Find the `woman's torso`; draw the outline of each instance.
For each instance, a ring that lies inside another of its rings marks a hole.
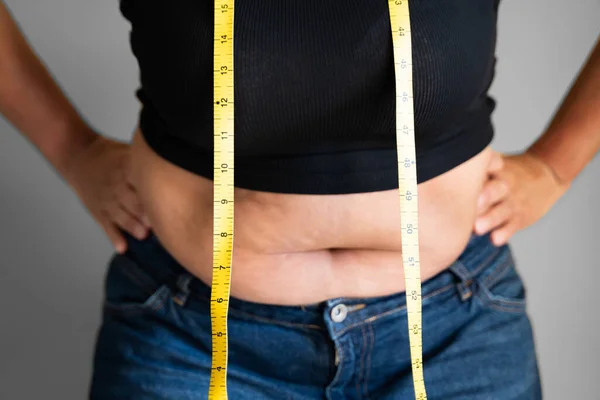
[[[231,295],[245,300],[278,304],[307,304],[335,297],[365,297],[389,294],[405,290],[401,255],[400,208],[397,190],[339,195],[301,195],[260,192],[236,188],[235,195],[234,241]],[[133,139],[133,171],[134,181],[144,207],[150,218],[154,232],[168,251],[192,273],[209,284],[212,272],[212,181],[184,170],[162,159],[149,148],[138,130]],[[446,173],[419,185],[419,235],[422,279],[428,279],[449,266],[462,252],[471,234],[476,211],[476,200],[486,177],[485,172],[491,155],[489,147],[475,157]]]
[[[248,300],[285,304],[310,303],[337,296],[377,296],[403,290],[399,205],[396,176],[393,71],[386,0],[376,3],[354,0],[342,8],[335,2],[280,3],[276,7],[268,2],[248,2],[236,1],[235,79],[236,189],[232,295]],[[212,271],[212,7],[209,3],[122,0],[122,9],[132,24],[132,47],[140,65],[142,86],[137,93],[144,106],[133,144],[134,179],[156,235],[179,262],[207,283]],[[477,196],[484,180],[492,132],[490,115],[495,104],[486,94],[493,75],[497,0],[463,2],[416,0],[411,2],[416,129],[422,275],[425,280],[448,266],[462,251],[471,233]]]

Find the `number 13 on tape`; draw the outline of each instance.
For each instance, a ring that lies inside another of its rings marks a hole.
[[[209,394],[209,400],[227,400],[227,374],[228,352],[227,320],[230,290],[233,244],[234,152],[234,67],[233,46],[234,0],[215,0],[214,15],[214,55],[213,59],[214,95],[213,103],[214,117],[214,198],[213,233],[213,270],[211,288],[211,311],[212,361]],[[393,43],[396,89],[396,129],[398,160],[399,198],[401,205],[401,228],[403,263],[405,274],[409,340],[415,398],[421,400],[427,399],[424,383],[422,359],[422,323],[418,228],[417,190],[412,83],[412,51],[408,0],[388,0]]]

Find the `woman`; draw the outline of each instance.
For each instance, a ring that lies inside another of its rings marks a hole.
[[[407,338],[396,169],[393,68],[386,1],[340,3],[317,1],[273,4],[255,0],[236,4],[235,46],[236,96],[236,152],[235,231],[229,323],[229,397],[233,399],[402,399],[413,396]],[[119,143],[99,135],[80,118],[25,42],[3,5],[0,13],[0,112],[32,141],[70,185],[115,245],[117,251],[108,268],[103,322],[98,336],[90,398],[97,399],[202,399],[207,397],[210,368],[210,330],[209,297],[212,268],[212,2],[121,0],[121,11],[132,23],[131,46],[140,65],[142,113],[131,144]],[[419,190],[419,229],[423,299],[424,373],[429,399],[540,399],[541,394],[534,343],[526,310],[524,289],[506,242],[513,234],[540,219],[563,194],[600,147],[600,49],[597,45],[546,132],[523,153],[507,156],[491,150],[493,100],[486,94],[493,77],[497,1],[431,2],[411,1]]]

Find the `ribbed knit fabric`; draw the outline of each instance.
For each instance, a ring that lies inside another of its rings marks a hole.
[[[317,194],[354,193],[398,188],[395,119],[395,87],[392,42],[387,0],[277,0],[236,0],[234,18],[235,186],[271,192]],[[412,33],[418,182],[423,182],[450,170],[478,153],[492,140],[493,130],[490,116],[496,103],[486,94],[494,75],[497,12],[498,0],[410,0]],[[150,146],[165,159],[189,171],[213,179],[213,1],[185,0],[121,0],[121,12],[132,24],[131,45],[140,67],[141,87],[136,93],[143,105],[140,117],[141,129]]]

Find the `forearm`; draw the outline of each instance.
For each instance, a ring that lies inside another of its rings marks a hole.
[[[70,160],[83,148],[93,141],[97,136],[93,131],[82,119],[52,78],[49,73],[27,43],[5,6],[0,0],[0,113],[34,144],[59,173],[67,179]]]
[[[546,131],[528,150],[543,159],[550,166],[561,181],[567,183],[572,181],[594,157],[600,148],[600,37],[582,69]]]

